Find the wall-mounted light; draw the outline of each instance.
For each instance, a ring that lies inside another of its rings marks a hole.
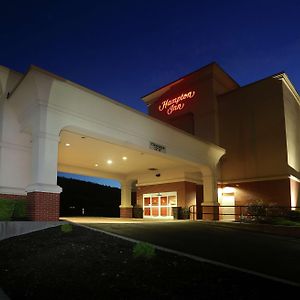
[[[68,147],[71,145],[68,143],[66,143],[65,146]]]
[[[235,188],[233,187],[232,187],[226,186],[228,187],[224,187],[222,192],[224,193],[222,194],[233,194],[235,192]]]

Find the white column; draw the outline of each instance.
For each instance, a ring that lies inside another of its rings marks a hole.
[[[203,192],[204,200],[202,204],[202,219],[205,220],[219,220],[219,205],[217,195],[217,181],[215,169],[211,168],[207,170],[209,171],[203,174]]]
[[[204,198],[203,205],[219,205],[218,201],[217,188],[217,180],[215,174],[214,175],[213,171],[211,175],[204,175],[202,179],[203,179],[203,194]]]
[[[131,201],[132,182],[133,181],[122,181],[121,184],[121,205],[118,207],[123,208],[132,208]]]
[[[61,188],[57,184],[57,172],[58,150],[59,135],[50,133],[38,132],[32,134],[32,163],[31,180],[31,184],[26,188],[27,192],[31,192],[35,191],[57,193],[61,193]]]

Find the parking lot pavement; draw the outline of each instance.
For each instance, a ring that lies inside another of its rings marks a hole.
[[[138,223],[100,223],[91,225],[102,230],[134,239],[147,242],[164,247],[187,253],[218,262],[280,278],[294,282],[300,283],[300,239],[253,232],[206,223],[200,222],[142,222]]]

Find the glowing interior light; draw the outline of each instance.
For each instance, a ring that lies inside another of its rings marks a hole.
[[[65,146],[68,147],[71,145],[68,143],[66,143]]]
[[[128,157],[124,156],[122,158],[124,161],[128,159],[126,158]]]
[[[112,160],[107,160],[107,164],[112,164]]]
[[[235,192],[235,188],[233,187],[224,187],[223,190],[223,194],[231,194]]]
[[[100,165],[96,163],[95,166],[96,167],[98,167]]]

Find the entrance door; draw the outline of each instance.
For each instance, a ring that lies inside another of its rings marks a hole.
[[[219,189],[218,193],[219,198],[218,200],[220,204],[219,213],[220,211],[220,220],[226,221],[231,221],[235,220],[235,189],[232,187],[226,187],[222,189]]]
[[[143,194],[143,205],[144,217],[147,218],[166,218],[173,219],[172,208],[177,206],[177,192],[167,192],[163,193]]]

